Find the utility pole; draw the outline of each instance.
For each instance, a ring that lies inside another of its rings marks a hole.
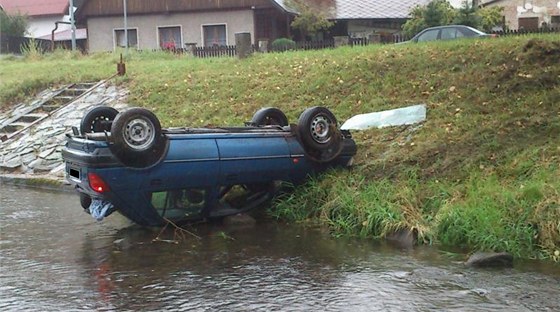
[[[128,52],[128,35],[127,16],[127,0],[123,0],[124,22],[124,26],[125,44],[125,56],[127,56]]]
[[[74,15],[74,5],[73,0],[69,0],[69,11],[71,27],[71,37],[72,51],[76,51],[76,29]]]

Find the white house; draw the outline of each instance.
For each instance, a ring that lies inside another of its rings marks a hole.
[[[38,38],[43,36],[50,35],[55,28],[55,22],[60,21],[69,22],[69,0],[0,0],[0,5],[7,14],[12,15],[18,14],[27,16],[29,20],[29,23],[26,36],[34,38]],[[70,29],[70,24],[59,24],[57,31],[64,31]]]

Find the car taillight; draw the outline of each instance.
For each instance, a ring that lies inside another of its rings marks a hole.
[[[99,193],[104,193],[109,191],[110,190],[108,185],[104,182],[100,176],[94,173],[88,173],[88,178],[90,187],[95,191]]]

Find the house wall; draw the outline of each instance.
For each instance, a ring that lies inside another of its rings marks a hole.
[[[355,38],[369,38],[372,36],[379,34],[391,34],[399,32],[401,28],[402,24],[404,24],[404,20],[392,19],[385,20],[349,20],[347,23],[347,28],[348,36]]]
[[[560,16],[560,1],[556,0],[504,0],[502,1],[495,1],[485,4],[483,1],[482,5],[488,7],[499,6],[504,7],[504,14],[506,22],[506,26],[511,29],[519,29],[519,18],[538,18],[538,24],[540,28],[545,23],[550,26],[555,27],[560,27],[560,24],[552,24],[552,16]]]
[[[128,16],[127,24],[128,28],[137,29],[138,37],[138,49],[159,49],[158,32],[158,27],[165,26],[182,26],[183,44],[188,43],[196,43],[197,47],[203,45],[202,25],[221,24],[226,24],[227,40],[227,45],[235,44],[235,33],[242,32],[250,32],[254,41],[254,22],[252,10],[238,10],[240,11],[183,13],[171,14],[143,15]],[[114,29],[123,29],[124,23],[122,16],[113,16],[111,17],[90,17],[87,21],[89,48],[89,52],[110,51],[114,51]]]
[[[61,15],[59,16],[33,17],[30,17],[28,25],[27,36],[33,38],[37,38],[46,35],[50,35],[55,27],[55,21],[69,21],[68,15],[65,16]],[[70,25],[64,24],[59,24],[57,31],[66,30],[70,29]]]

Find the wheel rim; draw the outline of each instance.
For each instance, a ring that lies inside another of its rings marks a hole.
[[[104,130],[106,130],[102,128],[102,125],[106,122],[110,120],[110,118],[105,116],[101,116],[97,117],[91,122],[90,127],[88,130],[95,132]]]
[[[146,119],[137,118],[128,122],[123,130],[123,135],[125,143],[130,147],[135,150],[144,150],[150,147],[155,138],[155,126],[151,121]]]
[[[331,138],[330,131],[330,122],[325,116],[319,115],[315,116],[311,124],[310,130],[313,140],[318,143],[323,144],[329,142]]]

